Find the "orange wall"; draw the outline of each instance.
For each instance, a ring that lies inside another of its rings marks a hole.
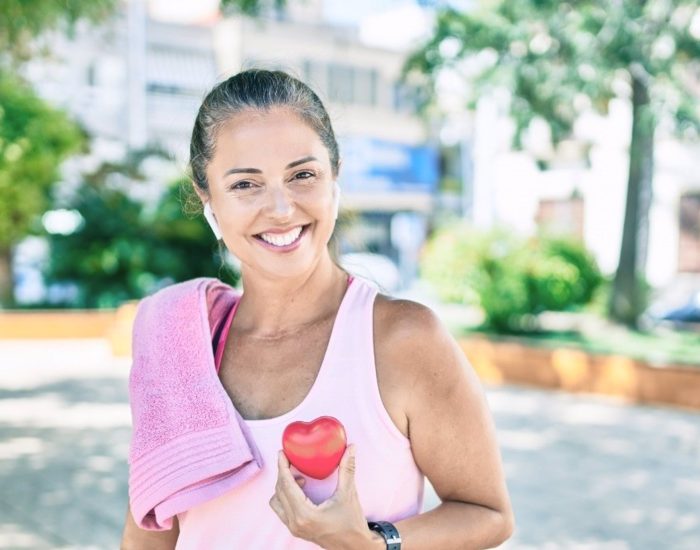
[[[59,338],[97,338],[106,337],[115,320],[115,311],[68,311],[62,310],[60,311],[0,312],[0,339],[52,339]]]
[[[83,311],[60,310],[54,311],[20,311],[0,312],[0,339],[78,339],[105,338],[109,340],[113,353],[118,356],[131,356],[131,330],[136,310],[137,302],[130,302],[120,306],[117,310]]]
[[[700,409],[700,367],[668,365],[657,367],[622,356],[589,354],[580,350],[564,348],[553,349],[535,348],[515,342],[496,342],[483,337],[472,337],[460,339],[460,346],[482,380],[491,383],[513,383],[576,392],[612,395],[636,402],[666,404],[696,409]]]

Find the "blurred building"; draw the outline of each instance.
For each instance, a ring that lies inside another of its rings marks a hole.
[[[301,78],[314,88],[328,108],[339,139],[343,161],[340,182],[343,193],[341,208],[353,214],[341,238],[341,251],[367,250],[388,256],[401,265],[405,280],[415,275],[417,252],[424,239],[438,181],[438,154],[424,121],[418,116],[416,92],[399,82],[404,53],[362,44],[356,28],[330,26],[324,22],[321,0],[309,0],[257,20],[236,16],[222,16],[215,11],[198,23],[182,24],[160,21],[149,16],[148,4],[140,0],[130,0],[111,23],[96,27],[80,26],[73,40],[60,35],[47,37],[51,58],[34,61],[27,68],[27,75],[42,96],[67,109],[92,134],[95,158],[117,157],[127,149],[155,143],[172,153],[180,170],[186,167],[190,134],[198,106],[207,90],[223,77],[248,67],[282,68]]]

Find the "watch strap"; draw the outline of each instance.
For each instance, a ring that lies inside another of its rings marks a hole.
[[[369,529],[378,533],[385,539],[387,550],[400,550],[402,541],[398,531],[392,523],[385,521],[379,521],[377,522],[368,522]]]

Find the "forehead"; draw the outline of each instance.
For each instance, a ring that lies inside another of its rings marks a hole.
[[[278,108],[265,111],[244,111],[233,116],[222,125],[217,133],[215,141],[214,164],[225,159],[227,163],[244,163],[248,166],[255,167],[259,164],[264,164],[274,159],[285,163],[305,156],[312,155],[320,159],[328,159],[327,152],[316,131],[296,113],[288,109]]]

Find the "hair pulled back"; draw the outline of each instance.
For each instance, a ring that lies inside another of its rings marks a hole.
[[[245,111],[267,111],[275,107],[282,107],[292,110],[315,131],[328,151],[332,170],[334,175],[338,174],[339,154],[338,147],[329,116],[319,97],[304,83],[283,71],[258,69],[248,69],[232,76],[217,85],[208,93],[199,109],[194,125],[190,145],[190,166],[192,179],[199,189],[208,193],[206,170],[214,154],[217,134],[221,127],[233,116]]]

